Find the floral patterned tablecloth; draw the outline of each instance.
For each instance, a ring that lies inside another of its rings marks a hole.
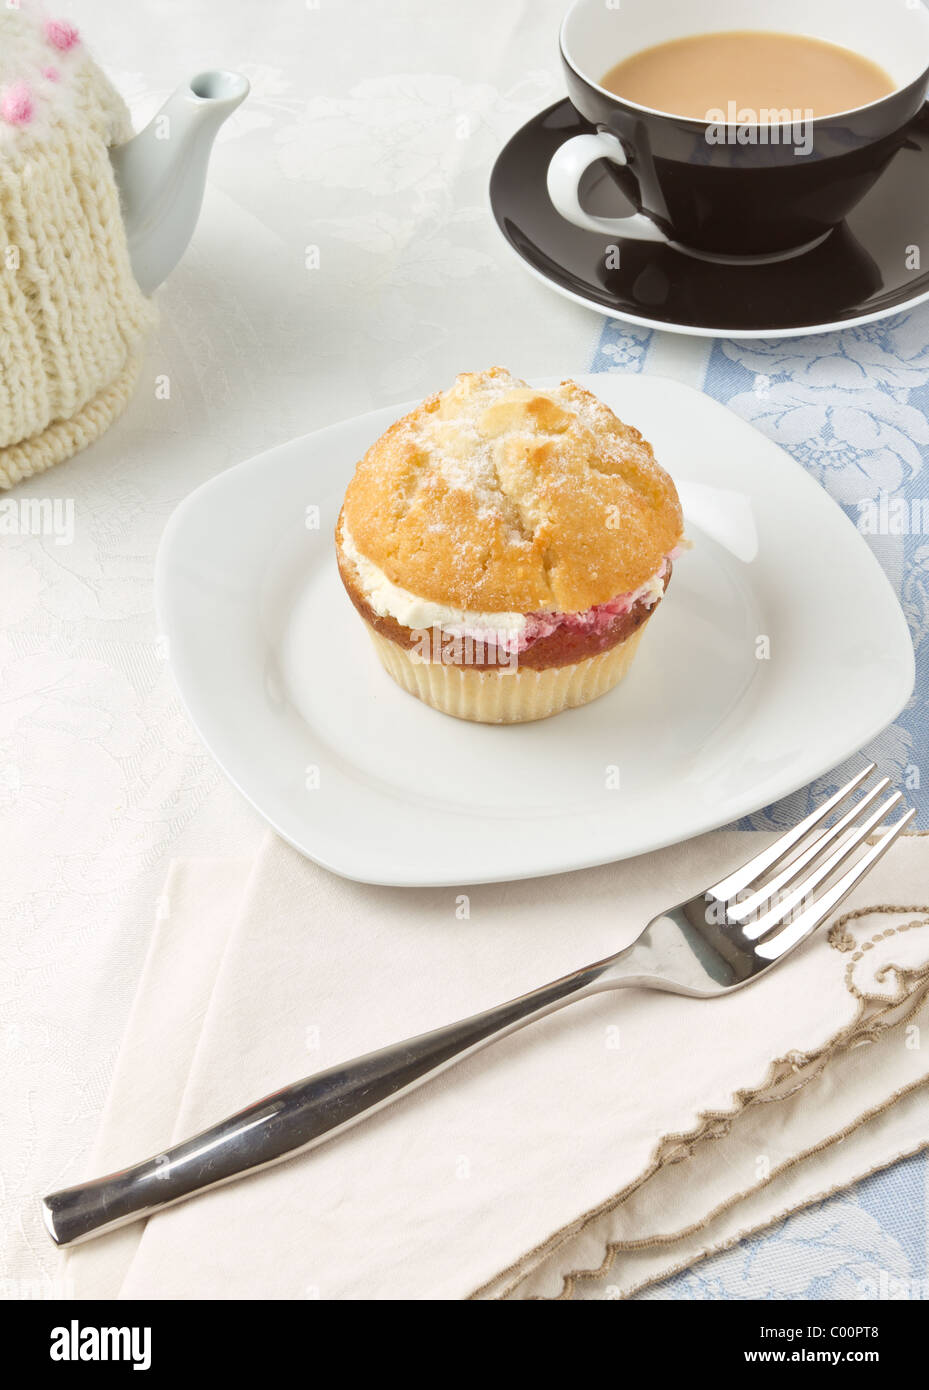
[[[929,430],[929,310],[830,338],[759,344],[692,342],[619,325],[555,296],[523,272],[497,233],[486,202],[487,176],[498,148],[529,116],[563,94],[555,44],[562,0],[301,0],[265,7],[238,0],[136,0],[130,25],[115,0],[63,2],[142,123],[179,80],[213,63],[242,69],[253,92],[219,136],[197,237],[159,296],[161,322],[128,413],[93,449],[15,492],[73,504],[73,535],[5,535],[0,552],[0,1037],[5,1085],[0,1133],[0,1297],[40,1297],[57,1292],[54,1253],[38,1218],[38,1196],[77,1177],[98,1120],[171,857],[252,854],[263,826],[216,769],[180,708],[152,613],[151,571],[159,536],[173,508],[197,484],[270,445],[373,407],[428,394],[462,371],[498,362],[527,377],[601,370],[664,371],[701,386],[790,451],[854,517],[863,499],[922,497]],[[917,1157],[641,1296],[666,1298],[857,1297],[869,1278],[878,1292],[926,1293],[927,1164]],[[929,752],[929,535],[869,536],[907,611],[917,648],[919,678],[914,703],[870,751],[900,779],[908,776],[926,828],[929,806],[912,781]],[[792,820],[825,783],[753,818],[758,826]],[[610,1298],[608,1279],[586,1286],[582,1297]]]
[[[669,343],[665,335],[607,320],[594,361],[596,370],[669,370],[697,385],[784,448],[818,480],[861,531],[887,573],[908,619],[917,657],[914,695],[897,721],[864,750],[902,787],[918,810],[917,827],[929,830],[929,361],[929,309],[923,306],[908,314],[839,333],[797,339]],[[848,1192],[791,1217],[766,1234],[745,1242],[638,1296],[645,1298],[787,1298],[852,1299],[875,1295],[886,1298],[929,1298],[929,1161],[924,1153],[875,1175]],[[740,822],[745,828],[776,829],[792,824],[845,779],[841,768],[789,798]]]

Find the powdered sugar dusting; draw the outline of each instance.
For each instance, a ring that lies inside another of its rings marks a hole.
[[[623,588],[639,585],[680,536],[680,507],[672,483],[637,430],[619,421],[607,405],[570,380],[546,389],[533,388],[501,367],[460,375],[446,392],[435,395],[390,428],[364,456],[346,496],[346,515],[360,550],[397,584],[425,601],[470,612],[517,610],[525,613],[580,611]]]

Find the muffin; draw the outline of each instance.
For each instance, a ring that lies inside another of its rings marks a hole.
[[[499,369],[460,375],[448,391],[435,395],[392,426],[364,455],[349,486],[335,533],[340,576],[386,670],[402,688],[447,715],[487,723],[515,723],[541,719],[593,700],[615,687],[628,671],[645,629],[663,597],[682,538],[681,508],[675,487],[638,431],[622,422],[597,398],[571,381],[541,392]]]

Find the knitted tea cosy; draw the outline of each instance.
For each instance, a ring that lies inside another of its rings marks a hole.
[[[125,104],[86,52],[72,24],[49,18],[25,0],[14,8],[0,8],[0,488],[5,488],[66,458],[98,438],[126,404],[138,373],[140,340],[155,321],[155,310],[133,278],[108,146],[124,142],[132,133]]]

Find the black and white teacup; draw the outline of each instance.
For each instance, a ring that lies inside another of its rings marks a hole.
[[[821,242],[867,192],[906,138],[907,130],[923,106],[929,84],[929,13],[918,0],[780,0],[774,10],[767,0],[576,0],[561,29],[561,49],[571,103],[598,131],[568,140],[554,155],[548,171],[548,194],[559,213],[577,226],[609,236],[661,242],[709,259],[763,261],[796,254]],[[691,34],[771,29],[827,41],[855,51],[881,66],[896,84],[891,94],[864,106],[814,120],[802,111],[779,114],[790,119],[759,121],[757,113],[728,106],[699,120],[677,116],[616,96],[599,84],[608,69],[646,48]],[[606,160],[616,181],[638,211],[625,218],[591,216],[579,205],[578,186],[585,171],[597,160]]]

